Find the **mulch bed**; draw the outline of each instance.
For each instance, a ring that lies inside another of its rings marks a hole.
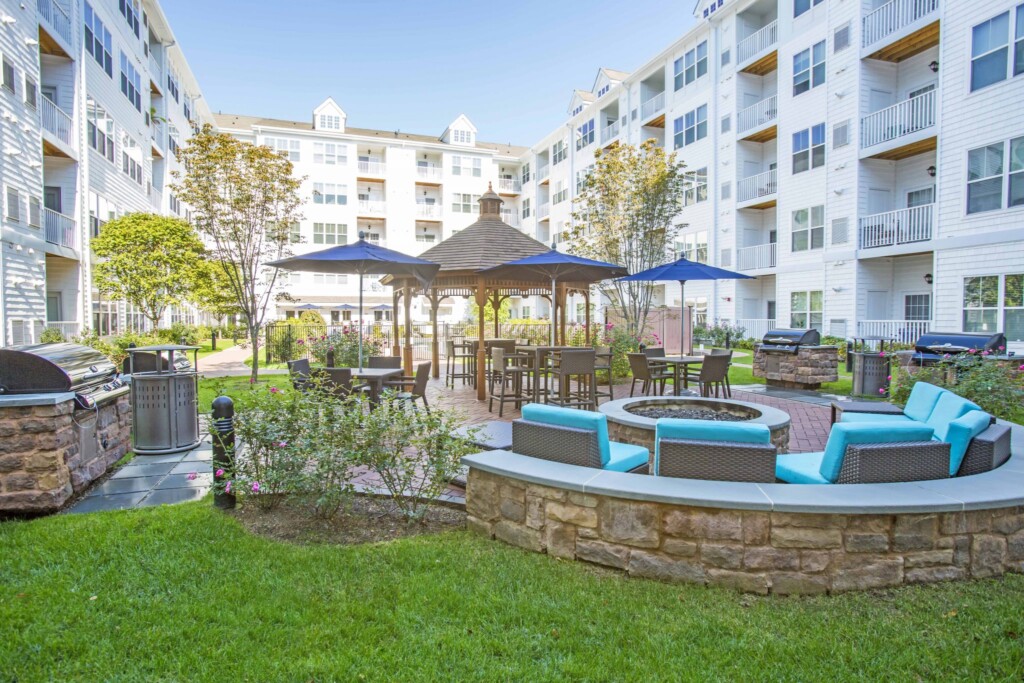
[[[316,516],[308,505],[286,501],[269,510],[261,509],[253,505],[242,505],[230,512],[250,533],[280,541],[299,544],[317,544],[350,545],[373,543],[426,534],[433,534],[465,528],[466,512],[462,510],[436,505],[429,510],[422,522],[410,522],[396,510],[389,500],[370,496],[358,495],[353,498],[351,506],[329,520]]]

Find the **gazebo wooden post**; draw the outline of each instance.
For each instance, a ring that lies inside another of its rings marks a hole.
[[[559,333],[560,337],[559,344],[565,347],[566,343],[566,322],[568,290],[566,285],[560,284],[558,288],[558,300],[559,298],[561,308],[559,316]]]
[[[591,333],[591,321],[590,298],[590,290],[589,286],[583,292],[585,307],[585,332],[587,344],[588,347],[592,344]]]
[[[477,365],[476,382],[477,398],[482,401],[486,399],[487,384],[486,379],[486,356],[483,312],[487,303],[488,293],[485,278],[477,278],[475,298],[480,314],[480,318],[478,326],[478,344],[476,361]]]
[[[439,378],[439,340],[437,314],[441,298],[436,290],[431,289],[427,295],[431,308],[432,341],[431,346],[432,368],[432,376],[435,380]]]
[[[396,285],[393,290],[392,321],[391,319],[392,333],[392,356],[401,356],[401,348],[398,333],[398,302],[401,295],[401,291]]]
[[[413,354],[411,328],[411,306],[412,290],[410,286],[406,285],[403,290],[405,341],[403,364],[405,374],[410,377],[413,373]]]

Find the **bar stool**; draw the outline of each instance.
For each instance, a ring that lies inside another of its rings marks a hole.
[[[466,344],[460,343],[457,348],[454,340],[450,339],[446,341],[446,386],[450,385],[453,390],[456,379],[461,379],[464,386],[467,380],[472,378],[468,370],[468,361],[472,357],[466,350]],[[458,369],[461,364],[461,370]]]
[[[493,404],[496,397],[499,402],[499,417],[503,417],[503,407],[506,402],[512,402],[517,409],[528,400],[522,393],[523,379],[530,370],[526,367],[511,364],[513,360],[502,347],[491,349],[492,368],[489,374],[489,412],[493,412]],[[506,395],[506,389],[511,382],[512,395]],[[495,393],[495,385],[500,385],[500,393]]]
[[[595,401],[598,405],[601,397],[607,397],[609,400],[613,400],[613,384],[612,361],[611,351],[610,347],[595,347]],[[598,372],[607,372],[608,380],[608,391],[602,391],[596,377]]]
[[[595,352],[592,348],[578,350],[563,350],[560,354],[558,365],[552,370],[552,375],[558,379],[558,390],[548,397],[548,402],[565,407],[576,407],[591,410],[596,410],[595,382]],[[576,391],[572,391],[572,377],[576,377]]]

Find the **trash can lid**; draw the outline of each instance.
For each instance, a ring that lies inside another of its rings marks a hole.
[[[142,347],[130,348],[126,349],[129,353],[142,352],[176,351],[198,350],[203,347],[184,345],[168,344],[166,345],[157,345]]]

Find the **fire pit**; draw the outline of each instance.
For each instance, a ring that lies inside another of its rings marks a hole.
[[[644,446],[653,454],[656,420],[662,417],[719,421],[741,421],[767,425],[771,432],[771,440],[781,453],[788,452],[790,423],[790,416],[781,410],[762,405],[733,400],[691,397],[641,397],[616,400],[602,404],[598,409],[608,417],[609,436],[612,440]]]

